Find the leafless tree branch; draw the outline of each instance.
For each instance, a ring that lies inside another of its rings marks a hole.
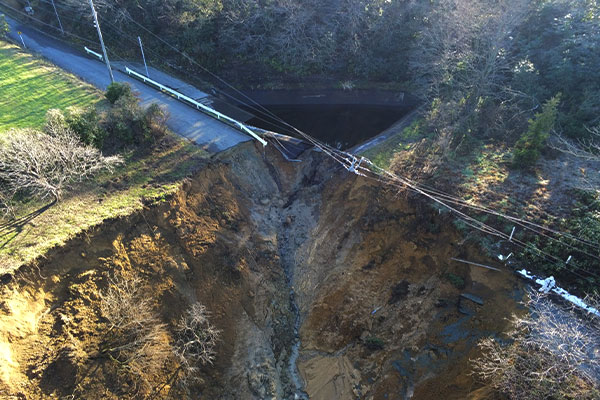
[[[67,129],[60,126],[51,118],[46,133],[29,129],[13,130],[3,136],[0,146],[0,185],[2,186],[4,199],[11,199],[18,191],[42,199],[52,196],[56,201],[60,199],[63,192],[73,183],[85,180],[104,170],[111,170],[123,161],[120,156],[105,157],[94,147],[83,145],[75,135]]]
[[[182,369],[184,373],[184,379],[192,377],[200,365],[212,364],[216,354],[215,347],[219,337],[219,331],[212,325],[208,319],[210,315],[205,306],[197,302],[191,305],[179,322],[176,328],[177,340],[174,349],[180,361]]]
[[[566,138],[559,134],[556,134],[556,144],[551,144],[550,146],[555,149],[569,155],[582,159],[590,161],[600,161],[600,127],[588,128],[590,134],[590,138],[586,139],[581,139],[577,141],[573,141]]]
[[[482,357],[473,361],[474,370],[481,379],[512,399],[569,398],[592,398],[594,393],[598,394],[600,377],[600,320],[592,314],[583,314],[578,310],[557,305],[545,296],[537,292],[532,292],[527,305],[531,313],[524,317],[513,317],[514,329],[510,336],[511,343],[505,344],[494,338],[488,338],[481,341],[479,345],[483,353]]]

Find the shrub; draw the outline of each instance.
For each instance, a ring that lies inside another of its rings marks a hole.
[[[152,104],[145,110],[140,106],[137,98],[133,96],[124,96],[117,100],[108,112],[103,122],[103,125],[107,133],[107,139],[111,140],[113,146],[121,147],[124,145],[140,145],[144,143],[151,143],[157,141],[165,135],[167,131],[166,123],[168,116],[157,104]]]
[[[364,344],[366,348],[372,351],[381,350],[384,348],[384,343],[382,339],[372,336],[365,338]]]
[[[105,96],[110,103],[114,104],[120,99],[124,97],[134,97],[131,88],[128,83],[113,82],[106,88]]]
[[[215,357],[215,348],[219,335],[219,331],[209,322],[208,318],[210,314],[202,304],[197,302],[191,305],[179,322],[176,328],[177,340],[174,349],[175,353],[180,361],[181,368],[184,373],[184,379],[192,377],[198,369],[199,365],[212,364]]]
[[[124,96],[118,99],[108,112],[106,118],[104,125],[110,138],[118,144],[123,145],[139,144],[143,141],[144,135],[144,113],[135,97]]]
[[[549,100],[543,105],[542,112],[535,114],[535,118],[528,121],[529,126],[527,131],[521,137],[517,142],[513,151],[513,166],[517,168],[527,168],[533,166],[539,158],[540,152],[545,144],[548,137],[555,123],[557,115],[557,107],[560,101],[561,94],[558,94]]]
[[[459,289],[464,289],[465,285],[465,282],[463,278],[455,274],[451,273],[447,273],[445,276],[448,281],[454,286]]]
[[[511,341],[506,345],[493,338],[484,339],[479,344],[483,356],[473,361],[475,373],[481,378],[510,399],[528,400],[547,399],[587,399],[598,398],[600,387],[598,380],[600,373],[600,359],[595,355],[600,345],[600,324],[598,318],[591,314],[585,315],[571,308],[564,308],[552,303],[547,297],[531,291],[528,303],[530,314],[524,317],[513,317],[514,329],[510,336]]]
[[[46,122],[44,128],[45,132],[53,136],[58,135],[67,130],[75,134],[81,141],[84,145],[92,145],[101,149],[106,132],[100,127],[98,115],[94,107],[83,108],[72,106],[67,109],[66,115],[62,113],[59,109],[49,109],[46,115]]]
[[[144,124],[145,131],[144,132],[144,140],[155,142],[163,138],[166,134],[168,129],[166,124],[168,119],[168,114],[156,103],[152,103],[146,110],[144,114],[145,123]]]
[[[75,133],[84,144],[91,145],[101,149],[107,132],[100,128],[98,115],[95,107],[88,107],[84,108],[76,107],[68,107],[65,118],[65,122],[70,129]]]
[[[10,28],[5,18],[4,14],[0,14],[0,39],[5,39],[10,31]]]
[[[100,350],[101,354],[105,355],[117,364],[121,373],[126,373],[128,378],[136,382],[135,386],[142,396],[151,389],[151,379],[160,372],[172,353],[172,348],[169,343],[169,338],[166,328],[155,311],[140,278],[139,277],[125,278],[119,274],[110,279],[108,289],[101,294],[100,308],[103,315],[110,324],[110,329],[105,333],[105,339]]]

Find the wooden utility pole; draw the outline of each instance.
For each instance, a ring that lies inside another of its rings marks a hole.
[[[112,83],[114,83],[114,79],[112,71],[103,40],[103,39],[100,27],[98,20],[96,11],[93,4],[92,0],[89,0],[90,8],[91,6],[92,14],[94,19],[103,53],[104,59],[110,76],[111,82]]]
[[[57,12],[56,6],[55,5],[54,0],[51,0],[53,6],[58,22],[60,28],[63,35],[64,35],[64,30],[61,21]]]

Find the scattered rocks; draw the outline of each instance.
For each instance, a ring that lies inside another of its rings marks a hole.
[[[476,314],[478,310],[478,306],[482,306],[484,303],[482,299],[474,295],[467,293],[463,293],[459,296],[458,305],[458,311],[463,314],[470,316]]]

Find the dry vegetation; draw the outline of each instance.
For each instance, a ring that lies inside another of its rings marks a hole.
[[[153,300],[148,295],[149,291],[143,286],[143,282],[138,276],[126,277],[116,275],[110,279],[109,286],[105,292],[101,294],[100,307],[102,314],[109,322],[109,328],[106,334],[106,338],[101,346],[100,353],[107,356],[118,365],[119,369],[128,374],[131,379],[136,382],[134,391],[143,394],[148,394],[152,389],[151,381],[154,376],[158,375],[172,353],[166,324],[162,323],[158,314],[153,308]]]
[[[0,140],[0,190],[8,201],[8,205],[13,203],[12,199],[18,195],[23,196],[31,196],[39,200],[43,201],[50,196],[56,201],[60,200],[64,190],[74,183],[89,179],[103,171],[113,171],[115,166],[123,163],[122,157],[118,156],[104,157],[99,150],[91,146],[84,145],[71,131],[58,128],[47,133],[31,130],[13,130]]]
[[[483,353],[482,357],[473,361],[475,373],[497,390],[512,399],[597,399],[600,394],[600,359],[598,355],[600,351],[600,318],[592,314],[584,314],[579,309],[561,307],[545,296],[531,291],[527,305],[531,313],[523,317],[513,317],[514,331],[509,334],[509,343],[490,337],[482,340],[479,345]]]

